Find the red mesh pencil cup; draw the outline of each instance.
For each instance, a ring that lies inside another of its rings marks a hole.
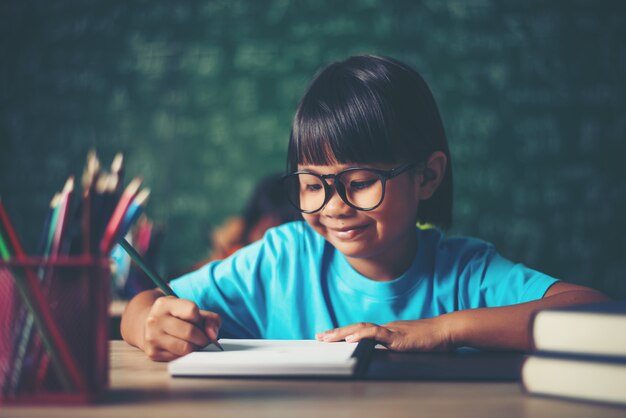
[[[0,262],[0,403],[85,403],[95,401],[108,386],[108,336],[109,326],[108,309],[110,301],[110,261],[104,257],[78,256],[47,259],[28,257]]]

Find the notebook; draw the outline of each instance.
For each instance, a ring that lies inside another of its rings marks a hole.
[[[361,364],[367,366],[368,358],[374,348],[374,342],[370,340],[363,341],[358,344],[343,342],[330,343],[313,340],[268,340],[246,339],[220,339],[224,352],[211,345],[200,351],[193,352],[173,361],[168,364],[168,371],[173,376],[229,376],[238,377],[255,376],[278,377],[310,376],[321,377],[350,377],[360,374]]]

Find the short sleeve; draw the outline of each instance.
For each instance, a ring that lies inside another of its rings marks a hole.
[[[520,264],[514,263],[499,255],[491,245],[486,244],[470,255],[466,255],[464,265],[459,265],[458,305],[462,309],[473,308],[506,306],[541,299],[550,286],[559,280]]]
[[[178,297],[191,300],[202,309],[218,313],[222,320],[222,326],[220,330],[220,338],[260,338],[262,330],[266,321],[265,303],[263,282],[271,271],[271,257],[267,257],[267,244],[263,241],[259,241],[240,250],[226,259],[213,262],[197,270],[172,281],[171,286]]]

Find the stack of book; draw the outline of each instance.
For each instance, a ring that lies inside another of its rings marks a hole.
[[[522,366],[522,382],[524,390],[531,394],[561,397],[590,401],[626,404],[626,301],[608,302],[544,310],[540,311],[534,316],[532,326],[532,335],[535,352],[525,360]]]

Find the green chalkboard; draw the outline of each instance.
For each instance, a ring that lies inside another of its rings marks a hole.
[[[505,256],[569,281],[591,285],[617,297],[626,297],[626,186],[623,169],[626,164],[626,3],[622,1],[521,1],[511,0],[441,1],[224,0],[208,1],[44,1],[6,0],[0,4],[0,194],[28,248],[34,248],[49,199],[69,174],[79,174],[87,151],[94,146],[105,163],[119,150],[126,154],[128,175],[141,175],[153,192],[147,211],[152,219],[167,228],[158,269],[170,277],[205,257],[210,248],[206,230],[241,210],[255,182],[265,174],[284,170],[290,122],[299,98],[317,69],[332,61],[365,52],[397,57],[418,69],[430,84],[441,109],[452,151],[455,180],[455,223],[450,233],[474,235],[494,243]]]

